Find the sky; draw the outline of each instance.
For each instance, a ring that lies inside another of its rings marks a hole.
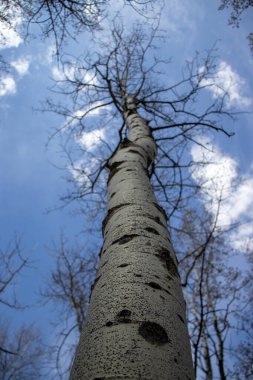
[[[17,293],[22,301],[36,304],[33,309],[19,314],[19,321],[37,320],[38,324],[49,330],[49,321],[54,317],[51,313],[37,304],[37,295],[52,264],[49,247],[52,240],[58,240],[60,232],[64,231],[69,240],[73,242],[80,237],[82,230],[89,222],[84,215],[73,215],[73,207],[59,208],[59,196],[67,192],[68,184],[64,179],[65,175],[59,137],[54,138],[47,147],[49,134],[63,122],[54,115],[37,111],[46,97],[51,95],[52,79],[61,79],[62,75],[54,55],[53,40],[42,41],[38,38],[25,41],[18,32],[7,30],[2,27],[4,41],[0,39],[0,53],[12,66],[8,73],[0,72],[0,245],[3,250],[16,233],[21,236],[24,255],[32,257],[34,269],[27,270],[19,280],[17,286]],[[227,105],[231,110],[238,108],[246,112],[237,117],[236,122],[228,121],[226,127],[236,134],[231,139],[217,134],[213,140],[209,140],[210,148],[209,154],[197,145],[190,153],[195,160],[218,158],[219,165],[210,165],[208,170],[201,170],[194,174],[196,182],[202,180],[211,185],[201,195],[208,211],[215,213],[215,207],[210,199],[222,189],[226,198],[220,218],[220,224],[227,226],[235,222],[245,222],[234,237],[233,243],[240,249],[253,235],[253,224],[247,222],[253,219],[253,125],[252,121],[253,101],[253,56],[250,52],[246,37],[251,30],[253,15],[252,11],[244,15],[239,28],[228,26],[229,11],[218,12],[219,1],[185,0],[167,0],[162,13],[160,27],[169,35],[163,45],[164,52],[172,59],[168,69],[172,80],[179,78],[185,61],[191,59],[197,51],[201,54],[216,44],[218,51],[218,71],[215,79],[217,86],[209,89],[210,95],[214,99],[220,95],[220,87],[226,88],[229,93]],[[77,143],[81,144],[88,150],[98,145],[101,138],[108,138],[103,130],[98,130],[94,133],[90,132],[82,136]],[[90,48],[92,44],[89,37],[86,33],[83,38],[70,42],[66,49],[72,54],[79,55]],[[142,19],[129,6],[122,11],[124,21],[127,25],[132,19]],[[236,192],[232,192],[230,185],[242,178]],[[120,6],[119,1],[113,0],[111,12],[115,12]],[[21,19],[17,17],[17,26],[21,23]],[[93,116],[99,117],[98,110]],[[4,310],[7,314],[12,312]]]

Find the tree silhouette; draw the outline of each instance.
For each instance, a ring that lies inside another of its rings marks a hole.
[[[21,243],[21,239],[16,235],[5,249],[0,248],[0,305],[2,305],[0,323],[0,380],[37,379],[42,378],[41,366],[43,365],[43,358],[44,352],[40,335],[34,326],[22,326],[14,330],[9,323],[5,322],[4,311],[5,307],[17,310],[16,311],[24,309],[26,306],[21,303],[15,291],[17,286],[16,281],[20,274],[32,263],[22,254]]]
[[[76,39],[77,35],[86,30],[93,31],[100,28],[101,20],[107,16],[107,10],[110,4],[110,0],[57,0],[53,1],[49,0],[33,0],[29,1],[21,0],[4,0],[0,2],[0,20],[7,28],[21,31],[25,32],[26,37],[33,33],[33,26],[36,25],[40,27],[42,38],[47,38],[53,36],[55,44],[56,53],[59,54],[63,43],[70,39]],[[156,0],[123,0],[122,4],[128,5],[144,16],[148,6],[151,7]],[[21,28],[16,25],[17,17],[22,21],[23,27]]]
[[[229,24],[235,27],[239,27],[241,20],[242,15],[245,11],[252,10],[251,8],[253,5],[253,1],[251,0],[222,0],[219,10],[223,10],[227,8],[232,8],[232,11],[229,20]],[[253,53],[253,34],[252,32],[248,35],[248,39],[251,52]]]
[[[5,350],[0,350],[0,376],[1,380],[28,380],[43,379],[43,367],[44,349],[40,334],[32,325],[26,326],[22,326],[13,332],[9,324],[1,322],[0,327],[0,339],[1,345],[8,347],[10,351]]]
[[[55,341],[48,349],[49,355],[49,363],[53,370],[56,369],[57,377],[64,378],[69,375],[77,343],[80,336],[81,330],[87,314],[91,289],[96,274],[97,264],[97,257],[93,256],[87,257],[86,246],[81,246],[76,244],[74,247],[70,247],[66,238],[62,234],[59,244],[54,243],[52,249],[53,254],[56,262],[42,292],[42,296],[43,300],[51,304],[58,312],[58,321],[54,323]]]

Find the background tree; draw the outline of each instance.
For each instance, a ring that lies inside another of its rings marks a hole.
[[[72,364],[75,351],[80,335],[81,330],[87,313],[92,285],[95,277],[97,266],[97,257],[90,255],[88,258],[87,251],[87,247],[78,245],[74,247],[70,247],[65,237],[61,236],[60,245],[53,244],[53,253],[56,262],[54,268],[46,282],[45,287],[42,292],[42,296],[45,301],[50,303],[58,312],[58,321],[54,324],[55,342],[49,349],[49,360],[53,369],[56,369],[58,378],[67,378]]]
[[[21,303],[17,299],[15,292],[15,283],[16,279],[22,270],[30,264],[27,258],[23,257],[21,247],[21,241],[19,237],[15,237],[8,245],[6,249],[0,248],[0,304],[12,308],[22,308]]]
[[[13,328],[9,322],[7,323],[4,312],[4,308],[8,307],[17,311],[23,309],[28,306],[23,304],[18,298],[15,291],[17,279],[31,263],[27,258],[23,256],[21,246],[21,238],[15,237],[8,245],[6,249],[0,249],[0,304],[1,308],[0,329],[0,380],[36,379],[40,379],[42,375],[44,349],[42,345],[41,337],[38,331],[32,326],[22,326],[18,328]]]
[[[252,11],[253,4],[253,0],[222,0],[219,10],[223,10],[227,8],[232,8],[231,16],[230,16],[229,20],[229,24],[235,27],[239,27],[241,20],[242,14],[246,11]],[[253,33],[250,33],[247,38],[248,38],[250,49],[253,54]]]
[[[33,326],[22,326],[14,332],[10,325],[1,321],[0,326],[0,341],[2,346],[7,347],[9,351],[0,350],[0,380],[32,380],[44,378],[43,372],[44,360],[44,349],[40,334]]]
[[[238,311],[246,306],[243,297],[246,280],[242,273],[233,263],[234,253],[229,243],[229,231],[221,229],[217,223],[220,211],[218,210],[216,217],[214,218],[204,210],[200,213],[193,210],[187,210],[182,224],[175,235],[179,238],[174,239],[177,243],[177,247],[179,262],[179,268],[183,285],[185,290],[185,296],[188,307],[188,317],[196,379],[212,379],[217,378],[221,379],[234,378],[235,374],[231,368],[231,330],[237,330],[237,322],[242,319],[238,317]]]
[[[242,300],[240,307],[237,311],[236,316],[237,323],[237,327],[241,334],[239,338],[239,344],[237,349],[232,348],[232,352],[235,357],[236,361],[234,368],[234,375],[236,380],[242,379],[245,380],[251,378],[253,375],[253,369],[252,365],[253,359],[253,349],[252,340],[253,336],[252,311],[253,304],[252,291],[253,284],[252,275],[252,242],[250,242],[246,253],[247,253],[246,257],[247,269],[245,274],[244,285],[244,290]]]
[[[32,25],[38,25],[41,30],[43,39],[53,36],[55,44],[56,53],[59,54],[62,44],[69,39],[76,39],[77,35],[86,30],[93,31],[99,28],[101,21],[106,15],[106,10],[110,3],[110,0],[80,0],[76,1],[72,0],[57,0],[53,1],[49,0],[34,0],[30,1],[18,0],[0,0],[0,21],[10,29],[16,29],[16,19],[19,18],[22,20],[26,36],[33,33]],[[121,3],[131,6],[138,12],[144,16],[148,6],[152,6],[155,0],[125,0]]]

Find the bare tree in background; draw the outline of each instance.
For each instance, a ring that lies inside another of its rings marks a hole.
[[[23,326],[16,328],[11,327],[11,323],[6,321],[4,311],[6,307],[16,310],[16,318],[18,318],[18,311],[23,309],[27,306],[22,304],[16,294],[17,280],[30,263],[27,258],[23,256],[21,246],[21,238],[15,237],[8,245],[6,249],[0,249],[0,305],[1,309],[0,314],[0,380],[33,380],[42,378],[42,371],[44,350],[39,332],[32,326]]]
[[[252,272],[253,268],[252,249],[252,241],[251,241],[248,248],[247,253],[247,270],[245,271],[244,292],[243,303],[241,308],[237,312],[238,330],[242,333],[242,337],[238,338],[240,342],[237,349],[233,349],[233,355],[235,356],[236,362],[234,366],[234,376],[236,380],[245,380],[249,379],[253,377],[253,365],[252,367],[253,359],[253,323],[252,319],[253,305],[253,285]]]
[[[21,242],[20,238],[16,237],[8,244],[6,249],[0,248],[0,304],[12,308],[22,308],[22,306],[17,299],[14,288],[16,279],[23,269],[28,266],[29,263],[27,258],[23,257],[21,247]]]
[[[40,333],[32,326],[22,326],[13,332],[10,325],[1,321],[0,326],[0,339],[1,345],[8,347],[9,351],[0,350],[0,380],[28,380],[43,379],[43,364],[44,352],[45,348],[43,346]]]
[[[230,9],[232,9],[231,15],[229,19],[229,24],[233,26],[238,28],[240,25],[242,16],[244,12],[249,11],[252,13],[253,1],[251,0],[222,0],[219,10]],[[250,33],[247,38],[248,38],[250,49],[253,54],[253,33]]]
[[[246,279],[242,272],[233,264],[234,253],[229,242],[230,238],[229,231],[221,229],[217,224],[219,216],[219,209],[215,218],[211,217],[204,209],[202,213],[191,210],[187,210],[182,225],[178,226],[177,241],[179,268],[188,306],[188,318],[196,378],[211,379],[217,378],[226,379],[235,378],[231,363],[232,351],[238,349],[238,344],[230,345],[229,334],[237,329],[237,322],[242,319],[238,317],[238,311],[246,306],[243,297],[245,290]]]
[[[42,294],[43,299],[51,304],[58,312],[58,319],[54,326],[54,337],[55,343],[49,349],[50,363],[56,370],[58,378],[66,378],[70,371],[77,343],[80,337],[80,333],[87,314],[91,290],[92,285],[96,274],[97,256],[91,256],[86,247],[78,245],[70,247],[65,237],[61,235],[60,244],[53,244],[53,252],[56,262],[55,267],[52,271],[48,279]]]

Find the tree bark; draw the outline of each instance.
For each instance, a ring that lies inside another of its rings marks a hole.
[[[71,375],[71,380],[100,380],[104,379],[187,380],[194,379],[184,301],[177,267],[177,263],[166,224],[166,215],[163,209],[158,205],[150,182],[149,167],[155,158],[156,145],[147,122],[138,114],[134,99],[127,95],[125,118],[128,129],[128,139],[122,142],[108,164],[110,171],[108,182],[108,213],[103,224],[104,241],[102,249],[100,267],[93,288],[88,316],[82,332]]]

